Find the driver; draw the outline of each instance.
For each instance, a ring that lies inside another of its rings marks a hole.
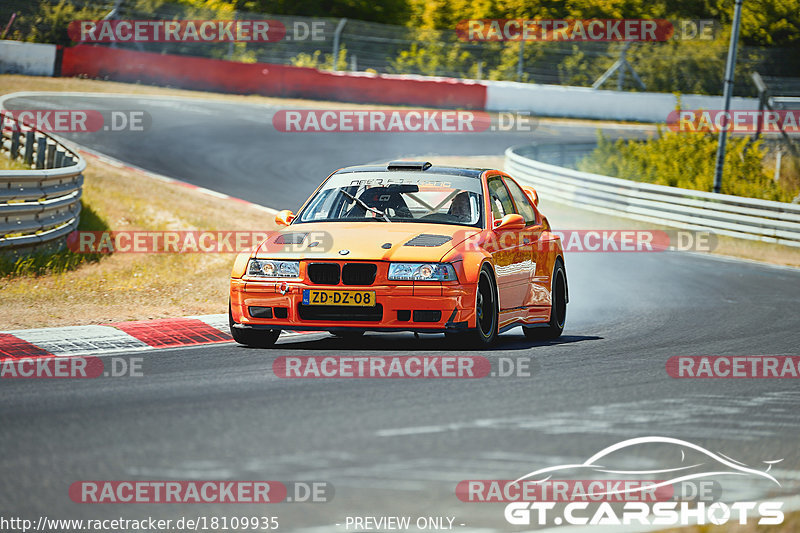
[[[455,196],[447,213],[461,222],[470,222],[472,216],[469,195],[468,191],[462,191]]]

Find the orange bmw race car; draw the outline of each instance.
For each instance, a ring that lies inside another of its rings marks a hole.
[[[231,274],[229,318],[233,340],[245,345],[265,347],[274,344],[281,330],[326,330],[338,336],[356,337],[368,330],[443,333],[477,341],[478,346],[492,345],[500,332],[521,325],[528,338],[554,338],[560,335],[565,324],[568,287],[561,243],[538,208],[538,196],[533,188],[519,186],[510,176],[498,170],[434,167],[431,163],[398,161],[384,166],[362,166],[343,168],[330,175],[296,214],[281,210],[275,221],[285,227],[269,236],[255,249],[237,256]]]

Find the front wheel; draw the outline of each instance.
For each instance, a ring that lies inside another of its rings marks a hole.
[[[464,341],[465,347],[472,348],[477,347],[481,348],[490,346],[495,343],[498,337],[498,310],[497,293],[494,278],[489,267],[483,267],[480,272],[476,296],[475,312],[476,316],[476,329],[463,333],[449,333],[445,335],[449,338],[456,338]]]
[[[563,264],[559,259],[556,264],[553,276],[551,296],[551,309],[550,320],[545,327],[522,327],[526,337],[533,340],[549,340],[556,339],[562,334],[566,319],[567,291],[566,274]]]
[[[247,346],[261,348],[265,348],[273,346],[281,333],[281,329],[272,329],[268,330],[256,329],[243,329],[234,327],[235,322],[233,320],[231,306],[229,302],[229,323],[231,335],[235,342]]]

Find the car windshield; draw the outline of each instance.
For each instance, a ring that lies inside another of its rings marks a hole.
[[[439,175],[425,175],[398,173],[346,173],[331,176],[298,216],[296,222],[347,221],[420,222],[481,227],[483,220],[481,181],[474,177]]]

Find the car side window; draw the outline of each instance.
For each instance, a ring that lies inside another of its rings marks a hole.
[[[505,185],[499,176],[489,178],[487,184],[493,215],[495,220],[499,220],[508,214],[514,213],[514,207]]]
[[[531,204],[527,196],[518,184],[512,180],[508,179],[503,179],[513,199],[517,209],[517,213],[521,215],[525,221],[527,225],[537,224],[538,222],[535,209]]]

